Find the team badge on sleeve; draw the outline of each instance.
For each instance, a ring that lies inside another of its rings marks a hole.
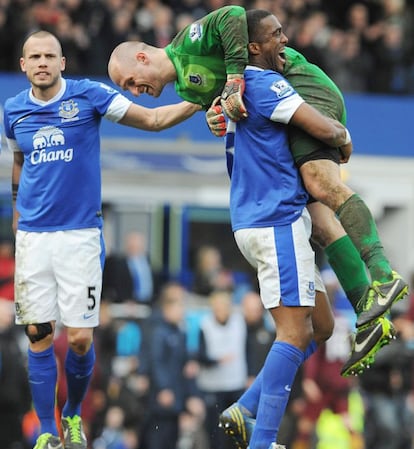
[[[101,82],[100,85],[100,87],[104,89],[110,94],[117,93],[117,91],[113,88],[110,86],[106,84]]]
[[[285,80],[280,80],[273,82],[270,88],[273,92],[275,92],[278,98],[282,98],[291,94],[295,91],[294,90],[290,84]]]
[[[201,24],[196,22],[192,24],[191,25],[189,29],[189,37],[192,42],[194,42],[198,40],[201,40],[201,38],[203,34],[203,28]]]

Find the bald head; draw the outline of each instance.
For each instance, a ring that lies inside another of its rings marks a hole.
[[[111,80],[122,89],[130,91],[134,96],[138,96],[143,93],[156,97],[160,95],[163,89],[166,84],[175,80],[176,76],[175,68],[164,49],[152,46],[140,41],[127,41],[120,44],[113,50],[108,63],[108,74]]]
[[[124,71],[129,71],[133,70],[137,63],[137,55],[141,52],[150,52],[151,46],[139,41],[125,41],[120,44],[113,50],[108,63],[108,75],[114,83],[119,85],[119,81]]]

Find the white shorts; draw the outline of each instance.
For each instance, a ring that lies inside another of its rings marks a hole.
[[[285,306],[315,306],[315,255],[309,241],[311,230],[311,219],[305,208],[302,216],[292,224],[280,226],[261,228],[242,229],[235,232],[235,239],[240,250],[246,259],[257,271],[261,297],[264,307],[268,309],[278,306],[281,300]]]
[[[102,275],[105,252],[103,239],[101,230],[97,228],[49,232],[27,232],[18,230],[16,236],[15,300],[16,324],[44,323],[56,320],[68,327],[81,328],[96,327],[99,323],[99,315],[102,284]]]

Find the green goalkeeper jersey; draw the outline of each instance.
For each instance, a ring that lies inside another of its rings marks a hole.
[[[184,28],[165,49],[176,70],[177,78],[175,89],[178,95],[185,100],[202,105],[206,109],[212,102],[222,91],[227,79],[227,74],[242,74],[248,62],[248,53],[247,49],[248,39],[246,17],[244,8],[235,5],[223,7],[210,13],[199,20]]]
[[[346,123],[346,112],[343,95],[334,82],[329,78],[327,74],[316,65],[311,63],[301,54],[290,47],[285,47],[286,62],[283,74],[304,100],[325,115],[338,120],[345,125]]]

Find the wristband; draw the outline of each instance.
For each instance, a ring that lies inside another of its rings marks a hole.
[[[15,201],[16,201],[17,197],[18,190],[19,186],[19,184],[12,183],[12,200]]]
[[[345,130],[345,140],[344,145],[346,145],[350,143],[351,141],[351,137],[348,129],[346,127]]]

